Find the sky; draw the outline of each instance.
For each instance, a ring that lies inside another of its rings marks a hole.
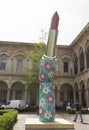
[[[72,42],[76,37],[79,34],[89,21],[89,0],[0,0],[0,41],[6,41],[23,42],[34,43],[39,42],[40,38],[43,37],[46,38],[45,42],[47,43],[48,36],[50,27],[51,20],[54,13],[57,11],[60,18],[59,23],[58,29],[58,33],[57,44],[60,45],[68,45],[72,43]],[[44,37],[44,34],[46,34],[46,37]],[[42,32],[43,32],[43,36],[42,37]]]

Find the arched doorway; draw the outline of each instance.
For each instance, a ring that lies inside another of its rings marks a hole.
[[[0,104],[2,104],[6,102],[7,100],[7,91],[8,87],[7,83],[3,82],[5,81],[0,81]]]
[[[12,99],[19,100],[23,100],[24,98],[25,91],[25,87],[23,83],[19,82],[16,82],[12,84],[11,89],[11,94],[10,98]]]
[[[69,101],[72,106],[73,102],[73,88],[70,84],[66,83],[62,85],[60,89],[60,100],[66,105]]]

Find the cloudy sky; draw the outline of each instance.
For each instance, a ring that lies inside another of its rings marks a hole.
[[[50,27],[51,19],[55,11],[57,11],[59,15],[60,18],[59,25],[58,29],[59,31],[58,37],[57,44],[65,45],[69,45],[76,37],[79,33],[89,21],[89,0],[0,0],[0,41],[10,41],[27,42],[31,43],[33,42],[37,42],[39,41],[39,37],[41,37],[41,30],[48,33]]]

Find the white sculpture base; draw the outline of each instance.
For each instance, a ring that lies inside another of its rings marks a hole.
[[[63,130],[74,129],[74,124],[62,118],[56,118],[54,122],[41,122],[40,123],[39,118],[27,118],[25,122],[25,130]]]

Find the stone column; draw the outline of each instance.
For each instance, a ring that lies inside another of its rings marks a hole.
[[[9,59],[11,60],[11,67],[10,72],[13,73],[13,58]]]
[[[24,99],[27,104],[27,89],[25,89],[25,92]]]
[[[74,61],[72,61],[72,75],[74,75]]]
[[[80,67],[79,56],[78,59],[78,73],[80,73]]]
[[[29,91],[27,93],[27,103],[30,104],[31,103],[30,100],[30,95],[31,95]]]
[[[60,106],[60,103],[59,105],[60,101],[60,92],[58,88],[57,95],[57,106]]]
[[[7,93],[7,103],[10,99],[10,88],[8,88]]]
[[[10,72],[11,68],[10,58],[8,58],[6,67],[6,71],[9,72]]]
[[[16,56],[13,60],[13,72],[16,73],[16,66],[17,68],[16,64],[17,66],[16,62],[16,58],[15,60]]]
[[[13,89],[13,91],[12,95],[13,93],[12,97],[13,101],[15,99],[15,95],[16,91],[17,90]]]
[[[60,61],[60,65],[59,74],[61,75],[62,74],[63,76],[63,63],[64,62]]]
[[[85,69],[87,69],[87,65],[86,58],[86,53],[84,51],[84,63]]]
[[[87,88],[85,89],[86,93],[86,107],[88,107],[89,109],[89,89]]]
[[[80,104],[82,104],[82,100],[81,93],[81,89],[79,89],[79,100]]]
[[[73,91],[74,103],[75,105],[76,101],[76,95],[75,91]]]

